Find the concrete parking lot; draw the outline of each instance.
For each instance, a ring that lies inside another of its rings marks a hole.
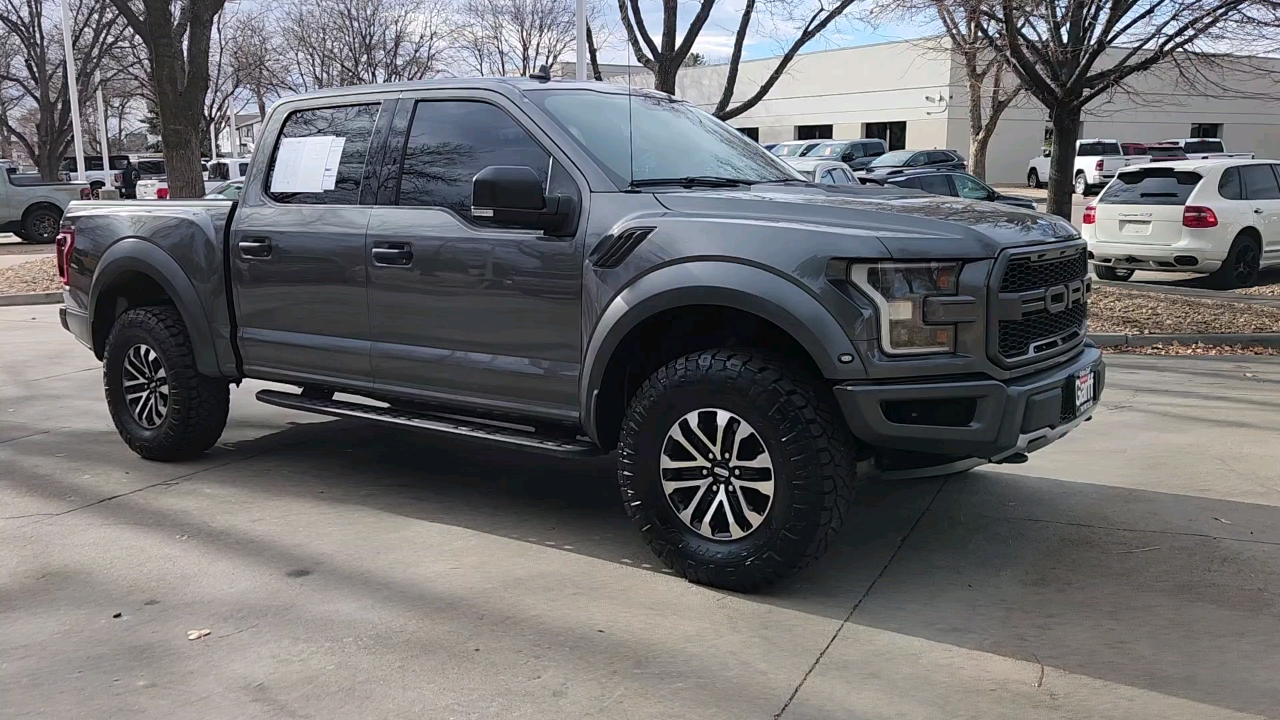
[[[572,464],[294,413],[254,403],[252,381],[234,392],[231,423],[221,445],[198,462],[165,465],[137,459],[118,439],[104,407],[99,366],[58,324],[55,306],[0,309],[0,717],[319,718],[939,718],[1233,718],[1280,715],[1280,442],[1280,362],[1275,358],[1182,358],[1111,356],[1108,392],[1093,421],[1022,466],[1001,466],[941,480],[866,484],[852,522],[823,562],[786,585],[756,596],[735,595],[692,585],[658,569],[621,512],[608,461]]]

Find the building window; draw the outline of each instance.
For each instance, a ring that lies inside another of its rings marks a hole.
[[[736,128],[745,136],[756,142],[759,142],[759,127],[741,127],[743,128]]]
[[[1196,123],[1191,125],[1190,138],[1222,138],[1222,123]]]
[[[833,139],[833,125],[822,125],[796,126],[795,140],[812,140]]]
[[[889,151],[895,150],[906,149],[906,121],[901,121],[891,122],[865,123],[863,133],[864,138],[877,138],[885,141]]]

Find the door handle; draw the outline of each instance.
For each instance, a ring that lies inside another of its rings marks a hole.
[[[379,243],[372,248],[371,253],[373,263],[380,266],[403,267],[411,265],[413,258],[412,247],[407,243]]]
[[[1264,210],[1261,208],[1254,208],[1253,212],[1256,214],[1260,214],[1259,215],[1264,213]]]
[[[258,237],[239,241],[238,246],[239,252],[243,257],[256,258],[265,258],[270,256],[272,251],[270,239]]]

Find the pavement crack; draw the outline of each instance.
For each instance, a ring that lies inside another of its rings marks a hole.
[[[1280,541],[1242,538],[1184,531],[1139,529],[1113,526],[1035,518],[981,514],[977,516],[992,519],[1007,520],[1075,527],[1116,531],[1121,532],[1141,533],[1174,536],[1192,537],[1273,546],[1280,546]]]
[[[807,670],[780,709],[771,720],[780,720],[814,671],[834,644],[843,630],[851,621],[853,616],[880,580],[925,516],[929,514],[930,510],[950,478],[946,478],[940,484],[924,508],[899,540],[893,551],[872,581],[857,599],[849,612]]]
[[[16,520],[37,517],[53,516],[55,513],[33,513],[31,514],[27,514],[21,515],[0,517],[0,520]]]
[[[4,385],[0,385],[0,388],[8,388],[54,378],[58,378],[80,373],[101,370],[101,366],[95,366],[93,367],[46,376],[19,381],[20,382]]]

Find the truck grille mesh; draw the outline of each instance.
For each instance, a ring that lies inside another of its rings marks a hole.
[[[1040,262],[1032,262],[1031,258],[1020,258],[1010,261],[1002,277],[999,292],[1004,293],[1021,292],[1065,283],[1083,278],[1088,272],[1085,248],[1081,248],[1079,252],[1071,256]]]
[[[1082,336],[1087,315],[1087,306],[1082,303],[1058,313],[1051,313],[1042,310],[1018,320],[1000,322],[998,333],[998,351],[1005,360],[1013,360],[1026,356],[1034,343],[1055,338],[1075,330],[1076,334],[1063,338],[1054,348],[1068,344]]]

